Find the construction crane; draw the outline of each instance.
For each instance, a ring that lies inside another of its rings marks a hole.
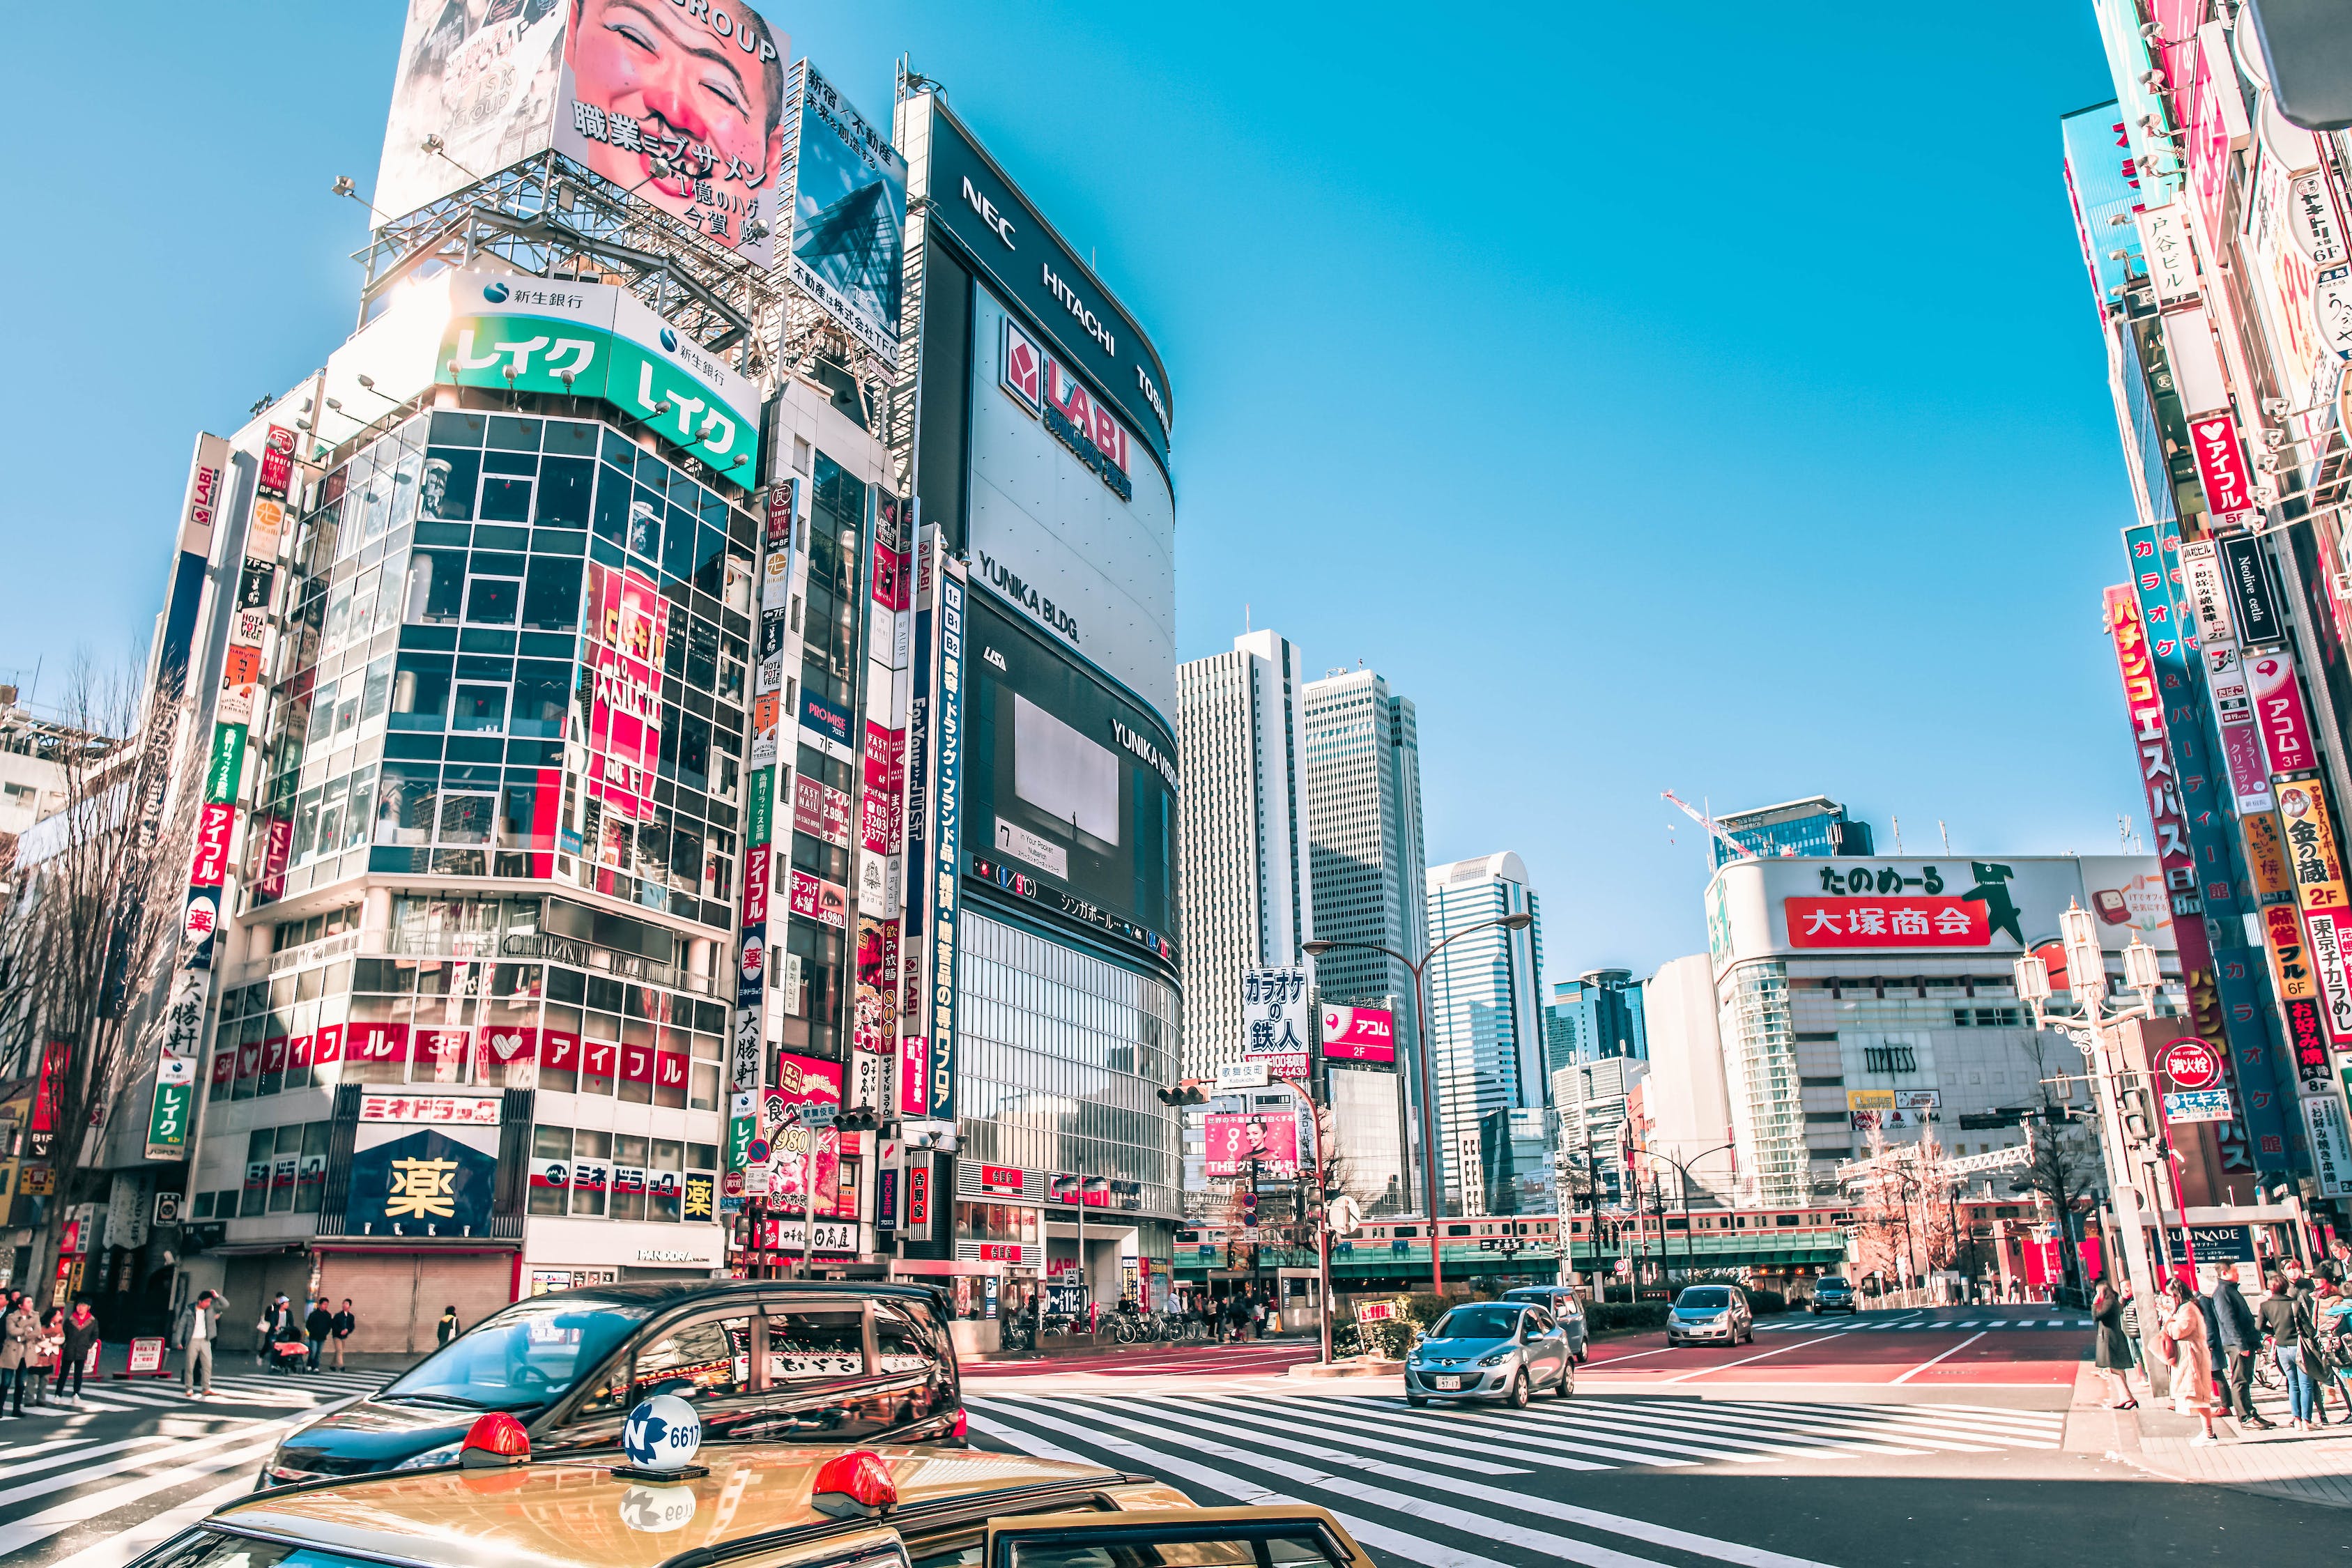
[[[1755,852],[1734,838],[1711,816],[1685,802],[1670,790],[1662,791],[1662,796],[1706,830],[1715,839],[1727,849],[1734,859],[1759,858]]]

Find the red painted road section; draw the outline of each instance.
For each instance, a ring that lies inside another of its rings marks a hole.
[[[2054,1313],[2064,1327],[2048,1328],[2049,1315],[2016,1310],[2000,1316],[1953,1309],[1915,1327],[1899,1321],[1900,1314],[1870,1314],[1816,1321],[1797,1319],[1793,1327],[1759,1334],[1751,1344],[1665,1347],[1663,1332],[1632,1336],[1598,1344],[1580,1380],[1604,1383],[1613,1391],[1701,1386],[1710,1383],[1881,1384],[1924,1387],[2032,1384],[2071,1385],[2090,1342],[2090,1330],[2073,1326],[2081,1313]],[[2011,1326],[2018,1319],[2034,1326]]]
[[[1109,1349],[1096,1353],[1014,1362],[965,1362],[960,1367],[965,1379],[1028,1377],[1075,1373],[1130,1376],[1193,1374],[1222,1376],[1281,1374],[1291,1364],[1318,1360],[1318,1348],[1314,1341],[1272,1341],[1218,1345],[1170,1345]]]

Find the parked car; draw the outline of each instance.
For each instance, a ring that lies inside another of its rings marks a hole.
[[[1544,1307],[1519,1301],[1490,1301],[1455,1306],[1410,1351],[1404,1373],[1408,1405],[1421,1408],[1431,1399],[1499,1399],[1524,1409],[1535,1391],[1548,1387],[1563,1399],[1574,1393],[1575,1363],[1566,1336]]]
[[[940,1298],[927,1288],[867,1283],[702,1281],[584,1287],[525,1300],[495,1312],[378,1392],[289,1435],[263,1468],[261,1487],[453,1463],[470,1425],[483,1411],[508,1411],[521,1422],[535,1453],[551,1455],[614,1447],[626,1414],[644,1397],[675,1394],[696,1406],[707,1443],[801,1441],[855,1444],[962,1440],[964,1427],[957,1364]]]
[[[1815,1315],[1836,1311],[1853,1314],[1858,1310],[1852,1281],[1841,1277],[1823,1277],[1816,1284],[1808,1310]]]
[[[1528,1301],[1541,1306],[1549,1313],[1569,1342],[1572,1360],[1580,1365],[1588,1359],[1589,1328],[1581,1300],[1576,1289],[1562,1284],[1517,1288],[1506,1291],[1501,1299],[1506,1301]]]
[[[231,1503],[140,1558],[135,1568],[449,1568],[453,1565],[529,1564],[535,1568],[659,1568],[662,1563],[750,1564],[759,1568],[912,1568],[912,1563],[1039,1568],[1039,1564],[1277,1563],[1285,1568],[1375,1568],[1331,1512],[1305,1503],[1203,1509],[1166,1483],[1087,1463],[938,1447],[738,1445],[690,1453],[695,1464],[671,1478],[579,1461],[540,1461],[506,1415],[478,1415],[454,1462],[433,1468],[282,1487]]]
[[[1668,1346],[1716,1339],[1730,1344],[1753,1342],[1753,1313],[1743,1290],[1727,1285],[1695,1285],[1685,1287],[1675,1298],[1667,1316],[1666,1333]]]

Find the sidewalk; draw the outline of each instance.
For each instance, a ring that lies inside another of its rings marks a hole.
[[[1317,1334],[1280,1333],[1228,1344],[1223,1342],[1141,1341],[1122,1344],[1105,1335],[1099,1341],[1087,1337],[1070,1337],[1036,1351],[994,1352],[982,1354],[959,1353],[959,1363],[999,1364],[1050,1362],[1127,1355],[1184,1353],[1213,1354],[1224,1348],[1239,1352],[1252,1346],[1265,1346],[1320,1344]]]
[[[2276,1431],[2241,1427],[2232,1418],[2216,1417],[2221,1441],[2209,1445],[2190,1442],[2202,1427],[2196,1416],[2178,1415],[2169,1402],[2142,1401],[2137,1409],[2119,1412],[2105,1408],[2106,1389],[2087,1361],[2080,1368],[2064,1444],[2069,1450],[2096,1452],[2168,1480],[2225,1486],[2287,1500],[2352,1510],[2352,1426],[2335,1424],[2311,1434],[2291,1429],[2284,1394],[2256,1388],[2256,1414],[2277,1424]],[[2340,1402],[2331,1413],[2331,1423],[2342,1422]],[[2135,1376],[2135,1385],[2145,1390],[2145,1378]]]

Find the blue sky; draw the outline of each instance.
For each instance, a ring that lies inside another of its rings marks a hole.
[[[909,53],[1154,335],[1174,383],[1181,656],[1219,651],[1248,619],[1292,637],[1315,669],[1369,662],[1419,705],[1430,858],[1518,849],[1540,890],[1552,976],[1606,963],[1646,969],[1704,944],[1700,835],[1657,797],[1664,787],[1724,809],[1828,792],[1912,849],[1972,854],[2113,850],[2119,811],[2146,825],[2099,607],[2129,507],[2092,302],[2063,195],[2057,116],[2111,95],[2087,3],[2018,8],[1989,33],[1935,7],[1491,7],[768,4],[760,7],[870,116],[887,124],[893,58]],[[21,70],[0,195],[56,242],[0,248],[13,372],[0,387],[10,495],[0,521],[16,570],[0,583],[0,672],[46,663],[42,694],[78,649],[105,663],[142,656],[191,442],[312,369],[352,326],[366,215],[327,191],[338,174],[373,184],[401,5],[131,3],[96,34],[74,7],[34,6],[15,21]],[[72,60],[102,57],[102,99]]]

